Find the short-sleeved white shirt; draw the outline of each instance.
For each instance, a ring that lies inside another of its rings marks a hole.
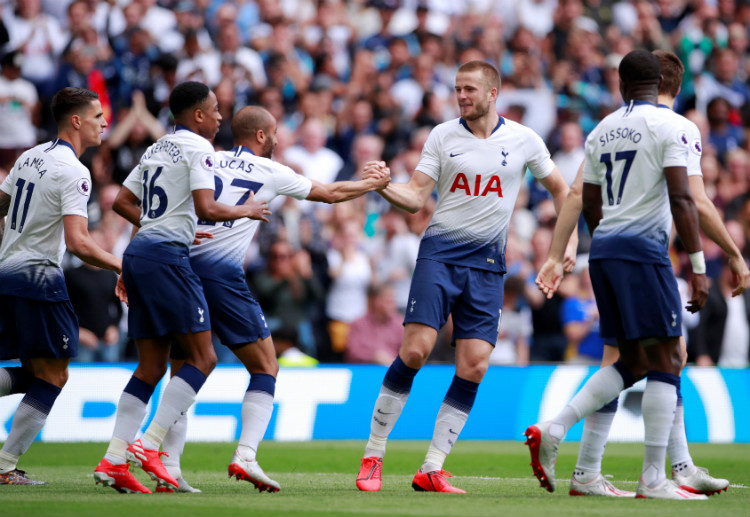
[[[215,183],[215,196],[217,201],[229,205],[243,204],[248,198],[250,191],[254,192],[255,200],[269,202],[279,195],[286,195],[302,200],[308,196],[312,187],[311,181],[288,167],[264,157],[254,155],[248,148],[240,146],[230,151],[216,152]],[[190,252],[193,269],[201,276],[218,279],[226,278],[227,269],[235,270],[242,269],[247,250],[261,222],[247,218],[242,218],[234,221],[220,222],[198,222],[198,229],[212,233],[214,239],[204,239],[200,245],[193,245]]]
[[[683,128],[684,134],[684,138],[680,136],[679,141],[688,149],[687,168],[687,176],[702,176],[701,164],[702,150],[702,143],[700,131],[696,124],[685,117],[675,112],[666,105],[659,105],[659,114],[674,119],[675,123]]]
[[[424,146],[417,170],[437,181],[438,202],[432,219],[422,239],[419,256],[441,262],[500,272],[505,272],[504,254],[509,224],[518,193],[528,167],[534,177],[542,180],[555,169],[549,153],[541,138],[529,128],[501,117],[491,136],[483,140],[474,136],[463,118],[455,119],[436,126],[431,132]]]
[[[687,167],[690,142],[684,122],[652,104],[644,102],[634,102],[605,117],[588,137],[585,145],[584,182],[600,185],[602,194],[602,219],[594,232],[590,254],[590,259],[613,258],[668,265],[667,247],[672,223],[672,218],[664,171],[665,167]]]
[[[164,135],[147,149],[136,166],[123,183],[141,202],[141,227],[137,235],[138,239],[147,239],[151,242],[174,243],[188,247],[194,239],[196,228],[196,217],[192,195],[192,191],[204,189],[214,190],[214,168],[216,159],[213,147],[209,141],[188,129],[178,126],[174,133]],[[139,253],[132,245],[128,251]]]
[[[56,301],[67,299],[62,271],[60,266],[65,249],[63,215],[77,215],[88,218],[87,205],[91,190],[91,179],[89,171],[79,160],[71,144],[59,139],[36,146],[21,155],[2,184],[0,190],[11,197],[9,209],[6,219],[4,236],[0,248],[0,293],[21,296],[34,299]]]

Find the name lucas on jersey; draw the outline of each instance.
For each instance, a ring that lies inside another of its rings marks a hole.
[[[474,179],[473,192],[469,181],[467,177],[464,173],[458,173],[450,189],[450,192],[454,192],[457,190],[463,190],[467,196],[486,196],[492,192],[496,192],[498,197],[503,197],[501,185],[499,177],[495,175],[490,175],[486,185],[482,188],[482,174],[477,174]]]
[[[252,172],[255,163],[247,162],[241,159],[231,159],[227,160],[221,159],[219,161],[219,169],[223,169],[238,170],[248,173]]]
[[[624,139],[629,140],[636,144],[639,143],[642,138],[641,133],[632,128],[623,127],[611,130],[602,134],[599,139],[601,146],[618,139]]]

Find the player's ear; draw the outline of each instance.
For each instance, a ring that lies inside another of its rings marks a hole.
[[[72,114],[70,119],[71,125],[76,130],[80,129],[82,124],[80,115],[76,114]]]

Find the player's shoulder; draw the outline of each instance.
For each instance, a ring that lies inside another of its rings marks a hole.
[[[506,138],[509,136],[518,140],[520,145],[526,142],[539,142],[544,140],[534,129],[519,122],[511,120],[502,116],[499,121],[497,129],[493,134],[498,136],[498,138]]]
[[[441,123],[432,128],[431,133],[430,131],[431,136],[435,136],[440,137],[461,131],[467,131],[462,125],[462,118],[455,118]]]
[[[79,159],[74,150],[69,144],[61,142],[57,140],[43,143],[27,151],[28,155],[24,154],[32,159],[38,158],[44,161],[51,172],[66,174],[84,174],[88,175],[89,171],[86,167]]]

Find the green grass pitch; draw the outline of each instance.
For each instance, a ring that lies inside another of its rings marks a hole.
[[[458,442],[444,467],[454,473],[453,484],[466,490],[467,494],[416,493],[411,487],[412,476],[421,463],[427,447],[427,442],[391,441],[385,458],[383,489],[378,493],[359,493],[354,484],[364,442],[323,441],[306,443],[262,443],[259,459],[266,472],[282,484],[282,490],[275,494],[256,492],[250,484],[227,479],[226,467],[233,451],[232,443],[188,443],[183,460],[183,475],[193,486],[203,489],[203,494],[126,495],[94,484],[93,469],[106,450],[106,444],[79,443],[69,444],[35,443],[19,464],[32,478],[48,480],[51,484],[42,487],[0,486],[0,511],[2,516],[180,516],[451,516],[543,516],[547,517],[586,516],[704,516],[750,516],[750,444],[692,444],[691,451],[697,464],[710,468],[712,474],[730,479],[730,490],[703,502],[685,502],[611,499],[567,496],[568,480],[575,462],[578,443],[563,443],[557,464],[558,491],[551,495],[540,488],[530,469],[527,448],[520,442]],[[635,490],[642,459],[642,444],[608,444],[603,467],[618,487]],[[153,489],[153,484],[140,469],[135,469],[138,478]]]

